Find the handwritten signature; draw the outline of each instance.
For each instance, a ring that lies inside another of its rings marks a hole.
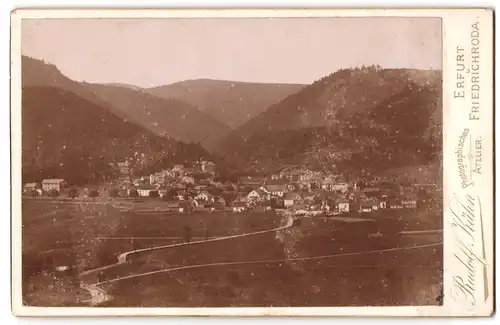
[[[453,216],[451,224],[455,240],[455,249],[454,257],[459,263],[457,267],[452,270],[452,272],[459,275],[453,275],[452,280],[451,295],[454,300],[463,302],[473,308],[476,304],[476,290],[477,286],[476,279],[478,274],[477,269],[479,265],[486,266],[485,260],[476,253],[477,250],[482,248],[483,242],[478,242],[477,235],[477,223],[481,227],[482,218],[481,203],[479,197],[466,193],[464,198],[460,198],[455,192],[449,206],[449,208]]]

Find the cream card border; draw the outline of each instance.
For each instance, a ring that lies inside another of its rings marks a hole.
[[[390,10],[374,9],[256,10],[238,9],[224,10],[104,9],[71,9],[20,9],[11,13],[11,121],[12,139],[12,307],[15,314],[21,316],[99,316],[202,315],[225,316],[489,316],[493,311],[493,235],[493,11],[486,9],[396,9]],[[273,17],[441,17],[443,37],[443,149],[444,235],[444,306],[381,307],[259,308],[48,308],[22,306],[21,287],[21,129],[21,86],[20,53],[22,19],[45,18],[132,18]]]

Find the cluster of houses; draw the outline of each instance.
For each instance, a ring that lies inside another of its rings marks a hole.
[[[256,209],[284,209],[291,210],[298,214],[337,214],[353,212],[370,212],[382,209],[417,209],[418,202],[417,187],[402,187],[392,188],[366,187],[360,188],[356,182],[350,183],[344,181],[341,175],[324,175],[320,173],[310,171],[299,166],[291,166],[283,169],[280,173],[269,178],[247,178],[240,179],[240,185],[255,187],[249,193],[235,201],[233,211],[242,211]]]
[[[45,193],[49,193],[54,190],[60,193],[66,186],[66,182],[62,179],[44,179],[41,183],[37,183],[33,182],[24,184],[23,189],[23,194],[31,194],[42,195]]]
[[[255,211],[261,212],[272,210],[291,210],[298,214],[330,213],[335,214],[355,211],[360,212],[370,212],[381,209],[413,209],[417,208],[418,201],[415,187],[400,187],[395,190],[375,187],[368,187],[360,188],[355,181],[350,183],[343,179],[342,175],[327,174],[310,170],[301,166],[284,166],[278,173],[267,176],[242,176],[234,183],[227,182],[223,183],[214,180],[215,172],[215,164],[208,162],[202,162],[188,167],[181,165],[176,165],[169,169],[143,177],[133,179],[122,187],[127,189],[127,196],[133,191],[137,191],[138,196],[148,197],[163,197],[169,200],[173,210],[185,211],[196,210],[202,211],[229,210],[234,212]]]
[[[272,210],[289,210],[297,214],[337,214],[353,212],[365,213],[383,209],[415,209],[418,205],[418,186],[392,186],[391,188],[380,186],[375,182],[361,186],[355,181],[348,182],[340,175],[328,174],[310,170],[301,166],[284,166],[278,173],[267,176],[242,176],[235,182],[225,182],[215,181],[216,167],[213,162],[201,161],[183,165],[176,165],[158,172],[135,178],[130,176],[130,167],[127,162],[118,164],[122,176],[109,186],[115,188],[118,196],[163,198],[169,209],[183,212],[200,211],[229,210],[235,212],[253,211],[260,212]],[[25,184],[25,191],[36,190],[47,192],[53,189],[60,191],[65,185],[64,179],[43,180],[38,190],[36,183]]]
[[[133,178],[130,174],[130,169],[127,162],[119,163],[118,165],[120,169],[121,176],[116,185],[123,191],[125,195],[130,195],[130,192],[137,191],[138,196],[147,197],[156,196],[161,197],[166,196],[169,189],[177,189],[177,196],[181,199],[187,194],[187,190],[195,187],[199,190],[203,190],[208,186],[214,184],[215,170],[216,166],[213,162],[205,161],[194,161],[187,166],[180,164],[153,174]]]

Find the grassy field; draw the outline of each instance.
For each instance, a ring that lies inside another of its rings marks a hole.
[[[379,231],[378,222],[348,223],[322,221],[311,219],[304,221],[299,227],[293,228],[277,236],[271,233],[223,242],[208,243],[199,247],[186,246],[179,249],[154,252],[137,259],[122,269],[114,269],[109,278],[191,265],[195,267],[176,271],[166,272],[109,283],[103,286],[114,298],[105,306],[180,306],[189,307],[200,306],[213,307],[236,306],[244,307],[257,306],[280,306],[423,305],[435,304],[441,283],[442,253],[440,246],[427,248],[355,255],[348,255],[353,253],[429,244],[440,241],[440,235],[428,235],[416,237],[401,235],[390,232]],[[331,257],[300,261],[293,260],[336,254],[346,254]],[[225,262],[233,262],[233,265],[219,265]],[[212,263],[216,265],[199,266]]]
[[[400,232],[442,228],[442,219],[438,213],[407,211],[381,211],[361,216],[373,220],[361,222],[343,222],[326,218],[306,218],[291,228],[243,237],[163,249],[131,255],[127,263],[103,271],[95,278],[80,277],[78,272],[116,263],[119,254],[131,250],[184,242],[185,227],[189,227],[193,241],[247,233],[276,228],[284,224],[283,218],[273,213],[232,213],[228,212],[183,214],[177,213],[139,213],[133,210],[125,211],[108,204],[44,202],[26,199],[23,203],[23,287],[26,303],[32,305],[51,305],[48,297],[59,295],[60,299],[53,303],[61,305],[77,305],[89,297],[78,288],[81,281],[100,281],[117,280],[100,286],[114,298],[102,306],[173,306],[177,307],[200,306],[304,306],[369,305],[435,305],[442,280],[442,246],[435,246],[409,250],[404,247],[441,242],[441,233],[423,234],[405,234]],[[56,265],[74,265],[74,270],[52,277]],[[64,295],[57,291],[57,287],[64,287]],[[158,272],[142,276],[143,272]],[[136,277],[125,279],[120,278],[131,275]]]

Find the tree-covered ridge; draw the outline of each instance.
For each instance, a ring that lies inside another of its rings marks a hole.
[[[442,107],[441,92],[441,75],[439,71],[425,71],[398,69],[385,70],[375,66],[356,69],[342,69],[317,81],[302,91],[288,97],[239,129],[226,139],[224,147],[228,155],[227,159],[250,168],[268,168],[275,165],[286,164],[302,164],[321,165],[325,168],[367,169],[400,166],[407,164],[432,162],[438,157],[441,150],[441,111]]]
[[[146,169],[154,161],[166,165],[210,156],[199,144],[185,144],[171,138],[158,136],[130,122],[125,121],[111,112],[73,93],[52,87],[24,87],[22,94],[22,134],[23,182],[38,181],[45,178],[64,178],[70,183],[78,184],[103,181],[116,175],[116,163],[128,158],[137,166],[136,171]]]

